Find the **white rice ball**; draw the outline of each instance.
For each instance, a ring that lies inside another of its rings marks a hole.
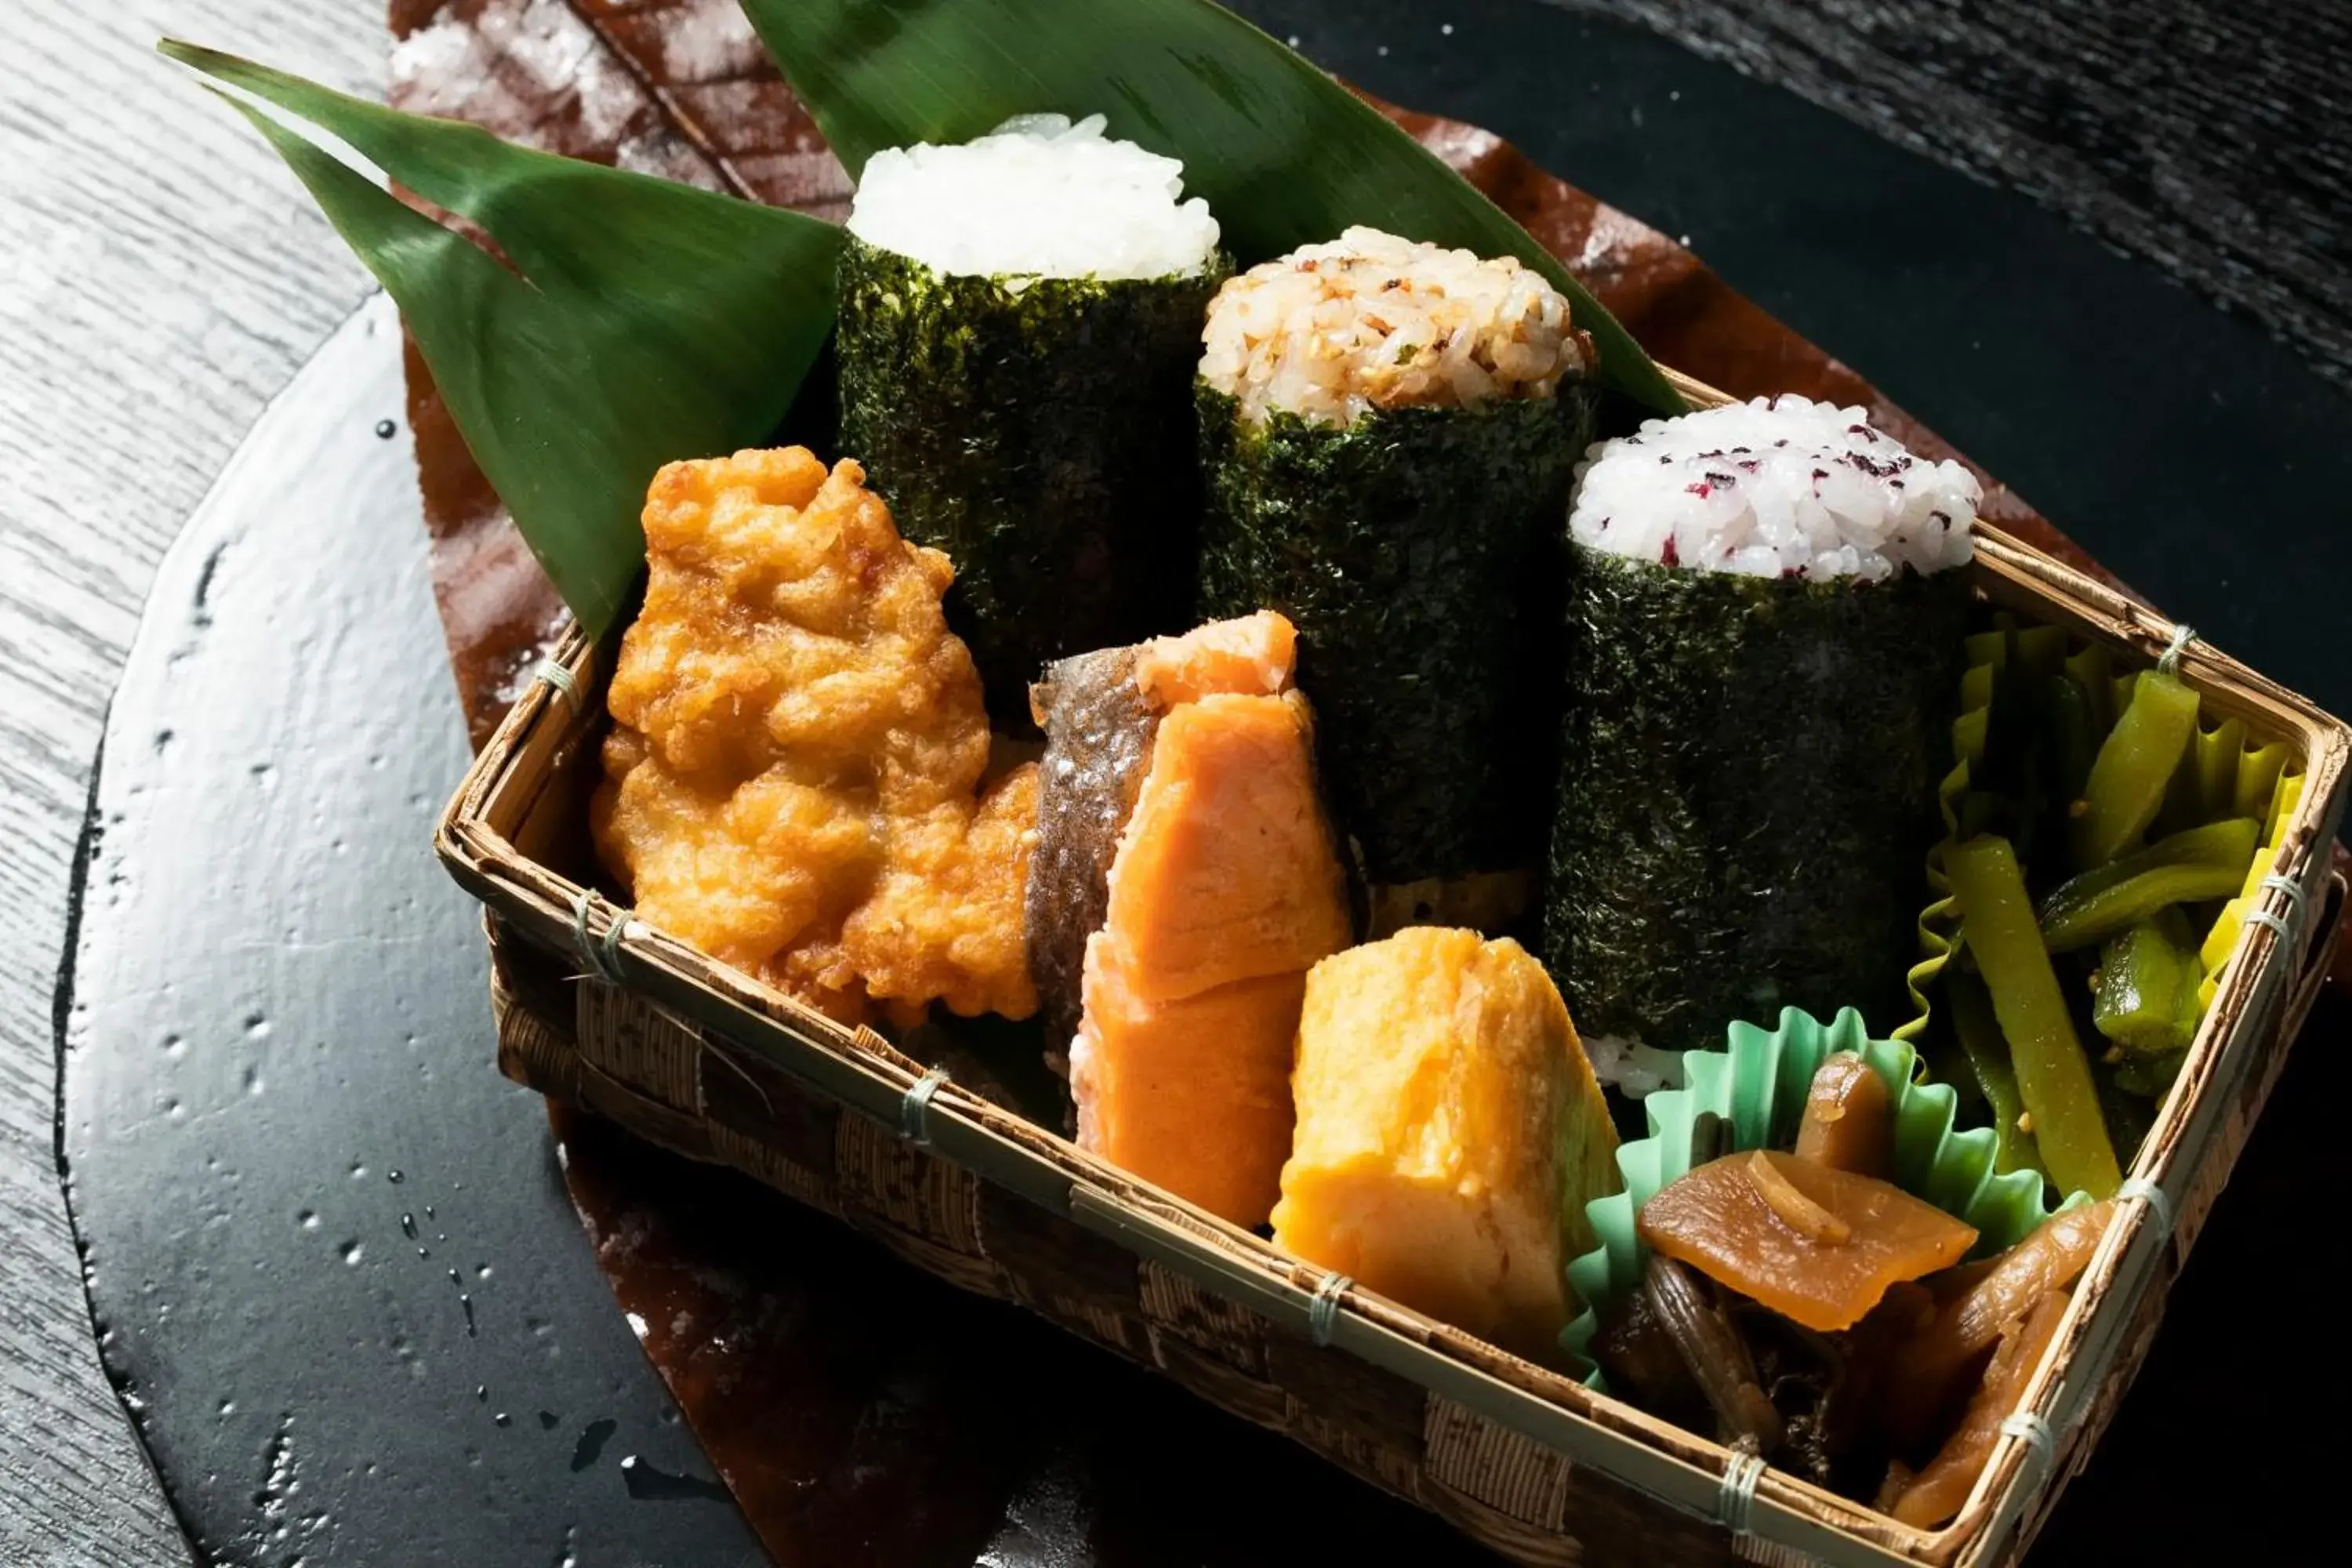
[[[1107,121],[1099,113],[1075,122],[1058,113],[1019,116],[992,132],[961,145],[920,145],[878,152],[866,163],[846,226],[867,244],[910,258],[944,275],[1123,280],[1199,275],[1216,256],[1220,228],[1202,199],[1181,200],[1182,163],[1104,135]]]
[[[1579,467],[1570,521],[1571,537],[1587,547],[1643,562],[1753,575],[1882,581],[1907,567],[1925,574],[1964,564],[1972,555],[1972,526],[1982,492],[1975,476],[1956,461],[1926,462],[1868,424],[1863,410],[1783,395],[1643,423],[1637,434],[1595,444]]]

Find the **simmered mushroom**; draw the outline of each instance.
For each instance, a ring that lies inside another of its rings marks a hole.
[[[1780,1415],[1760,1384],[1748,1346],[1692,1272],[1660,1254],[1653,1254],[1644,1271],[1643,1290],[1662,1329],[1674,1343],[1692,1378],[1717,1415],[1723,1441],[1765,1458],[1779,1449],[1784,1435]]]

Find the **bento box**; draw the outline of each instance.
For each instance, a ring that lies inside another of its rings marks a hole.
[[[440,823],[436,849],[457,879],[486,906],[500,1068],[511,1079],[697,1159],[725,1163],[858,1228],[917,1266],[963,1289],[1012,1301],[1318,1454],[1519,1563],[2007,1563],[2018,1560],[2119,1403],[2160,1321],[2166,1294],[2250,1131],[2323,981],[2345,888],[2331,866],[2352,731],[2128,597],[1979,522],[1970,585],[1979,598],[2142,661],[2165,651],[2212,712],[2284,746],[2306,782],[2277,833],[2278,854],[2063,1322],[1965,1508],[1942,1530],[1920,1531],[1353,1284],[1102,1161],[940,1065],[919,1059],[867,1027],[850,1029],[635,918],[598,891],[586,826],[611,649],[568,634],[477,759]],[[1694,406],[1729,400],[1677,376]]]

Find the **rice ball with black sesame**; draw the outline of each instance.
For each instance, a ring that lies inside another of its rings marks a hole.
[[[1967,563],[1971,553],[1971,529],[1981,489],[1973,474],[1958,462],[1923,460],[1868,423],[1863,411],[1785,395],[1644,423],[1636,434],[1593,445],[1580,467],[1570,518],[1570,535],[1586,547],[1637,560],[1756,575],[1883,580],[1906,568],[1927,574]]]
[[[1853,409],[1785,395],[1646,422],[1635,433],[1588,447],[1570,500],[1566,712],[1545,896],[1545,956],[1596,1059],[1723,1046],[1735,1021],[1773,1026],[1790,1005],[1827,1021],[1850,1005],[1880,1037],[1908,1016],[1904,984],[1917,915],[1928,898],[1923,858],[1937,836],[1934,784],[1945,769],[1969,616],[1977,479],[1960,464],[1918,458]]]

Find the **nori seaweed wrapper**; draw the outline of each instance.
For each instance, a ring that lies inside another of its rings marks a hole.
[[[838,340],[842,451],[860,460],[907,538],[947,552],[958,575],[947,604],[951,626],[971,645],[999,725],[1027,730],[1027,685],[1055,657],[1181,630],[1191,619],[1199,493],[1191,385],[1207,302],[1224,275],[1223,261],[1196,276],[1142,280],[1023,279],[1017,289],[1000,279],[949,275],[850,236],[841,251]]]
[[[1034,714],[1047,736],[1040,773],[1037,838],[1025,890],[1024,921],[1030,971],[1038,991],[1048,1050],[1066,1051],[1080,1020],[1084,953],[1089,935],[1105,925],[1108,913],[1108,875],[1149,767],[1160,715],[1133,679],[1139,649],[1124,647],[1084,654],[1053,663],[1031,693]]]
[[[1947,749],[1971,604],[1965,571],[1872,583],[1759,577],[1638,563],[1571,543],[1567,656],[1576,672],[1575,697],[1565,715],[1545,905],[1544,956],[1582,1035],[1624,1037],[1672,1050],[1720,1047],[1729,1022],[1772,1019],[1787,1005],[1826,1017],[1851,1005],[1878,1034],[1903,1021],[1926,849],[1938,836],[1935,788]]]
[[[1556,398],[1501,400],[1479,409],[1417,407],[1370,410],[1340,427],[1279,412],[1260,425],[1244,420],[1235,399],[1202,383],[1197,387],[1207,503],[1201,545],[1202,614],[1216,618],[1270,607],[1288,616],[1299,631],[1298,685],[1316,705],[1321,772],[1342,829],[1356,841],[1362,873],[1377,887],[1514,870],[1540,861],[1560,692],[1558,588],[1571,469],[1590,439],[1595,396],[1583,381],[1564,381]]]

